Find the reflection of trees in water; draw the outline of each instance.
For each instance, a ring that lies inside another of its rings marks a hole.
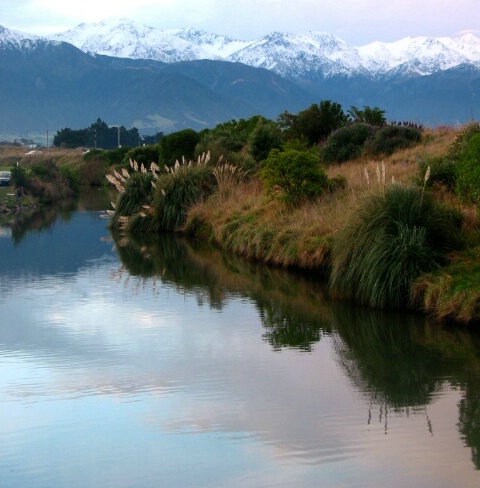
[[[378,403],[387,403],[392,410],[407,407],[423,406],[428,403],[435,392],[440,390],[442,385],[437,379],[445,368],[441,361],[441,357],[425,345],[420,336],[424,326],[424,318],[413,315],[381,312],[343,304],[334,308],[334,324],[339,333],[333,338],[339,362],[356,385],[376,398]]]
[[[472,460],[477,470],[480,469],[480,375],[477,370],[476,374],[472,373],[468,378],[462,387],[465,393],[464,397],[459,403],[459,421],[458,426],[461,434],[466,445],[471,447],[472,455]]]
[[[467,446],[472,449],[472,459],[476,468],[480,468],[480,336],[463,330],[443,328],[438,324],[430,324],[426,317],[401,313],[385,313],[348,305],[332,304],[334,325],[339,333],[332,336],[338,361],[357,388],[369,396],[367,423],[375,421],[373,411],[378,410],[378,421],[384,424],[386,434],[388,430],[388,417],[391,413],[408,415],[421,414],[425,416],[426,427],[433,436],[433,427],[428,416],[428,406],[437,392],[442,391],[448,384],[463,391],[464,396],[459,403],[459,429]]]
[[[25,209],[10,217],[9,224],[11,228],[11,237],[15,244],[19,244],[28,232],[39,232],[51,228],[55,222],[59,219],[66,221],[70,220],[73,211],[76,210],[76,201],[72,200],[63,201],[53,205],[49,205],[34,209]]]
[[[292,347],[297,348],[303,351],[311,351],[312,345],[319,341],[329,328],[329,322],[326,320],[325,315],[322,311],[315,313],[310,309],[305,309],[289,303],[276,300],[271,300],[266,297],[256,299],[256,303],[262,323],[266,330],[263,337],[276,350],[286,347]]]
[[[221,309],[230,296],[238,296],[252,300],[256,305],[263,325],[266,331],[263,337],[273,348],[292,347],[307,351],[311,350],[312,344],[320,340],[323,330],[328,329],[329,321],[321,287],[317,284],[282,270],[269,268],[245,261],[239,258],[228,256],[210,246],[205,246],[197,242],[181,239],[171,234],[164,234],[157,236],[114,236],[123,266],[116,274],[116,279],[130,280],[136,278],[135,287],[144,287],[148,278],[153,288],[159,289],[156,279],[161,279],[162,283],[171,284],[195,294],[199,303],[208,302],[212,308]]]
[[[32,232],[40,232],[51,228],[57,220],[67,221],[71,219],[74,211],[81,210],[104,210],[110,206],[111,195],[103,189],[88,189],[81,192],[79,196],[73,199],[68,199],[35,208],[29,208],[25,207],[18,212],[9,214],[0,218],[0,224],[7,226],[11,228],[11,238],[16,245],[23,240],[27,233]]]
[[[287,347],[307,351],[326,334],[331,334],[338,362],[357,388],[367,396],[369,406],[365,416],[368,423],[380,422],[388,433],[388,423],[390,415],[425,415],[425,429],[433,435],[434,431],[428,415],[428,406],[437,393],[445,388],[447,381],[464,392],[464,397],[459,404],[459,429],[466,443],[472,450],[472,460],[480,470],[480,337],[462,330],[441,328],[437,323],[431,325],[425,317],[414,314],[380,312],[339,302],[325,302],[322,286],[282,270],[259,266],[225,254],[211,247],[168,234],[147,238],[114,236],[122,266],[115,278],[137,283],[133,286],[159,288],[165,283],[195,295],[200,303],[208,303],[215,308],[222,308],[231,296],[246,298],[255,303],[265,330],[262,338],[276,350]]]

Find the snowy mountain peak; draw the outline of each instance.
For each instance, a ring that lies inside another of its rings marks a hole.
[[[275,31],[255,40],[241,40],[196,29],[192,27],[172,30],[161,30],[124,18],[111,18],[98,23],[88,24],[83,23],[72,29],[50,37],[51,40],[68,42],[88,53],[138,59],[142,58],[158,60],[168,63],[201,59],[216,59],[247,64],[251,66],[265,68],[291,79],[318,77],[326,78],[336,75],[351,76],[359,74],[373,78],[399,76],[422,76],[466,64],[480,70],[480,39],[469,32],[457,38],[407,37],[394,42],[373,42],[364,46],[356,47],[329,33],[312,31],[302,34]],[[0,45],[38,42],[40,38],[4,28],[0,29]]]
[[[0,47],[6,47],[27,48],[31,47],[38,43],[42,38],[38,36],[27,34],[16,30],[10,29],[0,25]]]

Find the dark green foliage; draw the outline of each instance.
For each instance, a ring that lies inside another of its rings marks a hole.
[[[51,203],[66,198],[72,197],[78,190],[78,175],[71,170],[66,168],[59,168],[53,160],[47,159],[37,163],[27,172],[19,168],[15,168],[12,173],[15,179],[15,185],[24,187],[25,191],[34,197],[38,198],[41,203]]]
[[[50,160],[47,160],[35,165],[30,168],[30,172],[32,177],[37,177],[41,180],[46,181],[52,181],[58,175],[58,170],[54,162]]]
[[[249,138],[249,152],[256,162],[259,162],[267,158],[269,153],[273,149],[280,149],[282,142],[282,133],[279,127],[275,122],[263,120],[260,120],[251,134]]]
[[[288,149],[284,151],[274,149],[270,153],[267,159],[263,162],[260,176],[267,192],[273,195],[277,195],[286,202],[290,204],[298,204],[303,200],[319,196],[328,186],[328,179],[324,171],[321,169],[318,156],[313,151],[300,151],[292,149]]]
[[[458,158],[455,164],[456,178],[456,192],[464,201],[478,204],[480,201],[480,133],[476,133],[469,139]]]
[[[90,186],[101,186],[105,184],[105,174],[109,172],[109,167],[104,158],[93,158],[93,157],[84,161],[80,168],[78,173],[79,181],[81,185]]]
[[[79,172],[74,170],[68,166],[62,166],[59,171],[62,178],[66,184],[75,194],[79,193],[80,189],[80,185]]]
[[[476,122],[471,122],[464,127],[459,133],[455,141],[451,146],[448,153],[447,157],[451,160],[456,161],[461,158],[465,151],[468,145],[469,141],[472,137],[480,132],[480,123]]]
[[[205,130],[200,133],[201,137],[200,141],[196,148],[195,153],[197,156],[210,151],[212,162],[217,162],[221,155],[226,160],[245,169],[245,171],[254,169],[255,161],[244,150],[252,133],[258,125],[263,123],[274,124],[274,123],[258,115],[246,120],[244,119],[234,120],[217,125],[215,128]]]
[[[118,127],[116,126],[109,127],[103,120],[97,118],[97,121],[87,128],[76,130],[65,128],[57,132],[53,139],[53,146],[70,148],[85,147],[109,149],[115,148],[120,146],[135,147],[140,144],[140,137],[137,129],[135,128],[128,130],[123,126]]]
[[[160,142],[159,147],[159,164],[163,167],[164,165],[173,166],[176,160],[181,161],[183,156],[187,161],[194,159],[195,148],[200,139],[199,133],[191,129],[186,129],[181,131],[172,133],[163,137]]]
[[[85,161],[96,161],[105,162],[108,166],[115,165],[121,165],[124,160],[126,155],[131,149],[130,147],[122,147],[109,150],[104,150],[92,149],[87,152],[82,156]]]
[[[341,128],[333,132],[327,139],[325,143],[320,150],[320,155],[322,160],[327,163],[342,162],[359,157],[361,155],[365,141],[375,133],[375,128],[371,125],[363,123],[355,123]]]
[[[193,164],[189,165],[185,164],[166,174],[162,174],[156,183],[156,189],[154,197],[154,228],[158,231],[173,231],[182,226],[185,222],[188,209],[194,204],[202,200],[212,193],[216,185],[216,181],[211,167],[200,164]]]
[[[27,174],[25,169],[23,168],[18,166],[14,166],[11,172],[12,176],[12,180],[15,186],[18,187],[22,186],[23,188],[26,184],[27,180]]]
[[[420,162],[418,166],[418,171],[416,181],[421,186],[426,185],[426,187],[431,187],[435,185],[441,185],[450,191],[454,190],[456,182],[455,164],[452,159],[445,157],[434,157],[429,159],[425,159]],[[425,177],[428,167],[430,167],[430,174],[428,179],[425,183]]]
[[[410,147],[421,141],[421,132],[418,128],[393,125],[388,125],[378,130],[373,137],[366,143],[366,151],[373,156],[380,155],[389,155],[400,149]]]
[[[411,290],[414,280],[421,274],[432,270],[445,263],[450,252],[461,247],[461,217],[456,211],[436,205],[428,194],[423,194],[421,188],[393,185],[387,188],[385,195],[378,195],[371,197],[360,206],[353,218],[337,236],[333,244],[330,289],[339,296],[352,299],[375,308],[403,308],[412,306]]]
[[[326,139],[330,133],[346,124],[348,120],[342,109],[340,104],[327,100],[322,100],[319,105],[313,104],[308,108],[300,112],[296,115],[285,112],[279,116],[278,122],[284,131],[286,139],[296,138],[298,139],[305,137],[308,141],[310,145],[314,145]]]
[[[125,155],[122,162],[122,166],[128,168],[130,160],[138,162],[139,167],[142,163],[146,168],[149,168],[152,162],[158,164],[160,152],[159,144],[142,146],[140,146],[129,150]]]
[[[144,145],[154,145],[158,144],[164,135],[163,132],[156,132],[155,134],[151,135],[143,135],[141,138],[141,143],[142,141]]]
[[[350,106],[352,107],[348,111],[349,116],[354,123],[364,123],[375,126],[383,126],[386,122],[385,111],[377,107],[372,108],[368,106],[364,106],[363,111],[354,106]]]
[[[136,172],[131,174],[130,178],[124,184],[125,191],[119,194],[118,200],[116,204],[116,210],[111,222],[112,227],[116,227],[119,221],[119,217],[124,216],[132,216],[138,213],[142,210],[143,205],[151,204],[153,192],[152,182],[153,178],[151,173],[146,173]]]
[[[89,135],[86,129],[80,130],[73,130],[69,128],[64,128],[57,132],[53,139],[53,145],[57,147],[72,148],[87,146],[88,140]]]

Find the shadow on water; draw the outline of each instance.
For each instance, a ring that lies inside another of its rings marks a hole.
[[[428,406],[447,385],[462,392],[463,397],[459,404],[458,428],[465,445],[471,448],[473,464],[480,470],[480,336],[461,329],[449,329],[430,322],[426,317],[415,314],[381,312],[327,300],[322,285],[305,278],[285,271],[249,263],[206,245],[167,234],[154,237],[146,237],[113,235],[114,240],[122,265],[115,278],[120,279],[136,279],[143,287],[150,282],[154,287],[157,280],[171,284],[195,295],[199,303],[209,303],[212,308],[221,309],[232,295],[250,300],[255,304],[264,328],[262,339],[268,342],[274,350],[293,348],[309,353],[326,334],[332,338],[338,362],[356,388],[366,396],[370,406],[367,415],[369,424],[376,410],[388,430],[388,412],[425,415],[427,427],[433,435],[434,427],[428,417]]]

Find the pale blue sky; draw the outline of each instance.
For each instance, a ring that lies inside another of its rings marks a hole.
[[[363,45],[375,40],[394,41],[410,36],[452,37],[469,31],[480,37],[480,2],[476,0],[334,0],[161,0],[65,0],[9,0],[0,2],[0,25],[30,33],[42,35],[68,30],[83,22],[97,22],[112,17],[125,17],[161,29],[193,27],[220,34],[228,34],[243,40],[255,39],[276,30],[297,33],[303,33],[312,30],[332,33],[354,45]]]

